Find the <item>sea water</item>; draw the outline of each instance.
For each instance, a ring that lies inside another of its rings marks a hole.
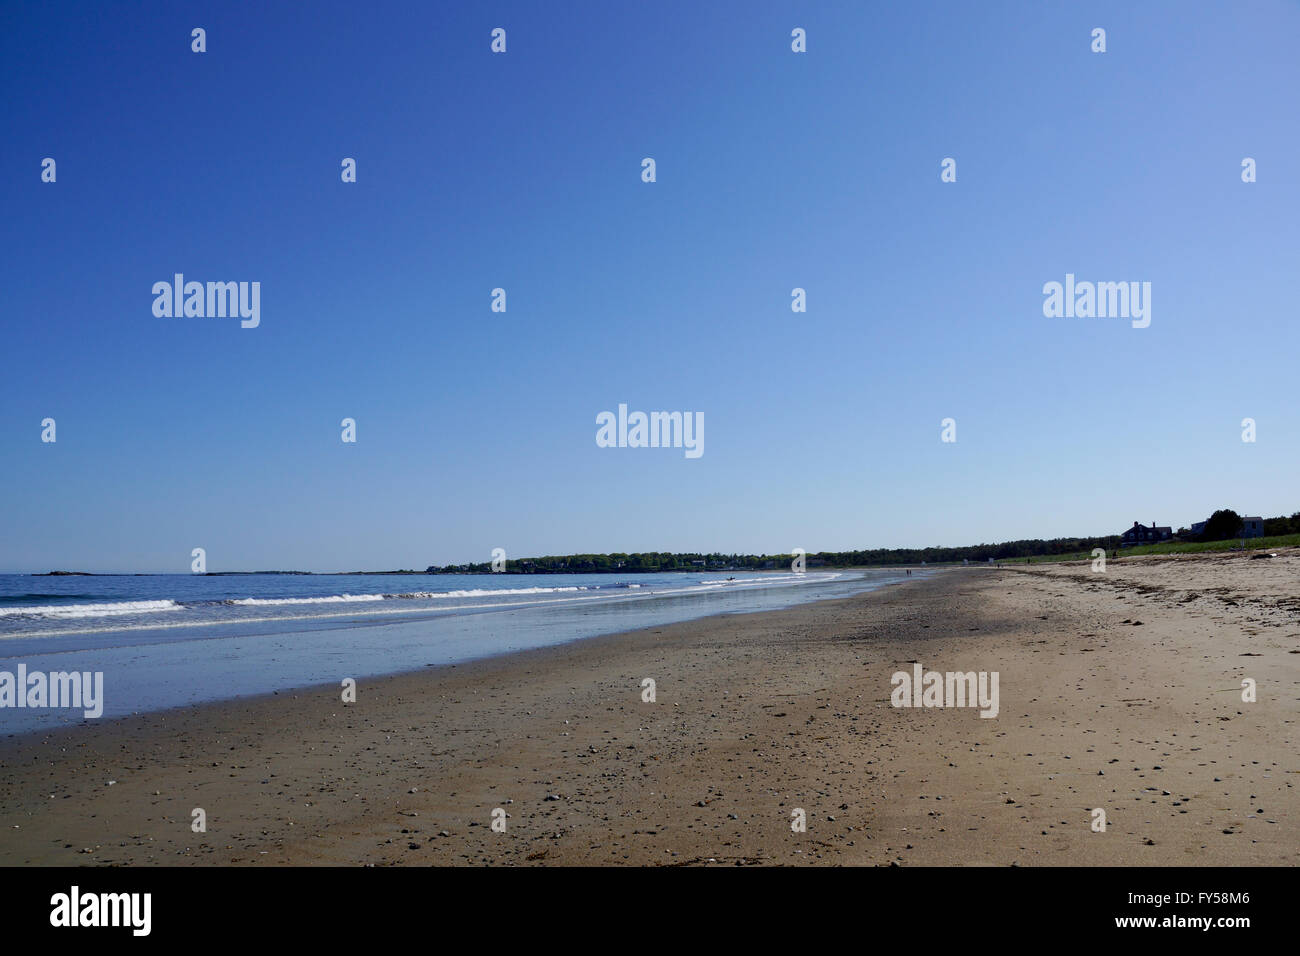
[[[769,610],[876,589],[905,577],[904,571],[748,572],[737,573],[398,575],[0,575],[0,672],[63,672],[103,673],[103,718],[325,683],[407,671],[717,614]],[[0,707],[0,735],[83,722],[83,712],[69,709]]]

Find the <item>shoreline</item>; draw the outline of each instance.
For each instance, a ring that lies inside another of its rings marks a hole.
[[[850,600],[908,582],[904,580],[887,582],[855,595],[808,601],[779,608],[748,611],[722,610],[683,620],[637,628],[577,636],[556,644],[547,644],[534,647],[486,652],[480,656],[369,675],[357,679],[359,684],[469,667],[477,663],[536,654],[582,642],[639,635],[681,624],[688,624],[726,618],[777,613],[810,604],[830,604]],[[315,681],[269,691],[85,720],[80,723],[26,729],[0,734],[0,759],[4,756],[5,743],[16,746],[42,738],[62,734],[74,736],[125,721],[138,721],[153,717],[179,716],[191,711],[228,705],[265,703],[287,695],[295,697],[312,693],[333,693],[341,685],[328,681]],[[207,626],[220,627],[222,622],[213,622]]]
[[[1127,562],[1099,579],[1076,566],[956,570],[847,597],[752,613],[730,613],[358,681],[357,703],[344,705],[332,684],[43,731],[1,740],[0,861],[6,864],[410,865],[585,864],[1115,865],[1295,865],[1297,758],[1285,744],[1296,722],[1296,614],[1284,607],[1272,624],[1249,593],[1227,603],[1173,600],[1166,578],[1202,574],[1236,585],[1198,556],[1172,572],[1164,562]],[[917,661],[928,668],[1002,672],[1002,712],[992,720],[970,709],[891,708],[889,675]],[[1252,712],[1230,695],[1243,653],[1262,656],[1259,701]],[[1300,555],[1226,569],[1237,577],[1260,568],[1293,581]],[[1089,809],[1108,806],[1109,832],[1091,832]],[[807,833],[791,832],[788,813],[806,810]],[[644,677],[656,679],[656,703],[641,702]],[[207,813],[207,833],[189,828],[195,807]],[[497,807],[508,815],[505,834],[490,829]]]
[[[0,574],[19,577],[146,577],[163,576],[186,577],[261,576],[438,576],[501,576],[628,575],[669,574],[722,574],[735,572],[749,574],[789,574],[785,568],[678,568],[642,569],[638,568],[567,570],[504,570],[499,572],[482,570],[455,570],[423,571],[411,570],[373,571],[303,571],[289,570],[185,572],[181,571],[131,572],[90,572],[58,570],[45,572],[23,571],[0,572]],[[812,572],[922,570],[942,570],[958,566],[954,564],[905,564],[882,565],[818,565],[811,568]]]
[[[162,622],[151,616],[118,628],[88,627],[58,620],[42,631],[0,635],[0,668],[24,664],[33,672],[104,673],[114,692],[100,716],[89,722],[57,704],[36,710],[12,705],[13,674],[0,669],[0,682],[9,689],[0,713],[0,739],[67,728],[85,728],[126,717],[323,686],[342,678],[371,680],[538,647],[731,613],[757,613],[874,590],[906,576],[809,572],[800,579],[780,574],[769,588],[753,574],[733,585],[667,581],[661,575],[654,581],[606,591],[588,579],[551,588],[511,590],[512,581],[497,589],[405,594],[376,593],[348,600],[330,596],[242,601],[221,600],[222,594],[155,601],[187,616]],[[243,617],[195,617],[190,606],[219,608],[239,603],[311,604],[311,611],[253,608]],[[447,605],[394,598],[477,598]]]

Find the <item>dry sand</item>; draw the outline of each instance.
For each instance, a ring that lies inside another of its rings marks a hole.
[[[358,684],[358,702],[344,706],[334,685],[0,741],[0,864],[567,864],[1294,865],[1300,860],[1297,736],[1300,680],[1300,552],[1269,560],[1238,555],[1169,559],[1122,559],[1098,575],[1085,564],[960,569],[848,599],[759,614],[716,617]],[[891,708],[891,675],[916,659],[928,669],[1000,672],[1000,714],[984,720],[976,710]],[[1258,702],[1242,703],[1241,678],[1258,681]],[[191,832],[191,810],[206,810],[208,831]],[[656,680],[657,702],[642,703],[641,680]],[[806,811],[807,833],[791,832],[792,809]],[[497,807],[508,814],[505,834],[489,827]],[[1092,810],[1107,814],[1107,832],[1092,832]]]

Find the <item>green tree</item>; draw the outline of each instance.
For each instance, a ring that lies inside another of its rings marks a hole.
[[[1220,541],[1237,537],[1242,529],[1242,519],[1240,515],[1231,509],[1223,509],[1214,512],[1207,522],[1201,537],[1201,541]]]

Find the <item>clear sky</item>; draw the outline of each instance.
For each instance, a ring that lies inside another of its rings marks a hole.
[[[0,16],[0,323],[0,570],[188,571],[192,547],[206,548],[209,570],[394,568],[549,553],[666,550],[765,552],[935,545],[1118,532],[1137,520],[1179,527],[1222,507],[1265,516],[1300,510],[1300,402],[1295,373],[1300,236],[1300,4],[1264,3],[622,3],[7,4]],[[155,318],[151,286],[180,272],[189,280],[261,282],[260,327],[244,330],[236,318]],[[634,409],[702,412],[706,450],[597,448],[596,416],[623,403]],[[1151,326],[1136,330],[1126,318],[1045,318],[1043,284],[1081,280],[1151,282]],[[357,159],[357,183],[341,182],[342,158]],[[807,313],[791,312],[792,288],[807,289]],[[494,27],[508,31],[504,55],[489,50]],[[1258,182],[1242,183],[1242,158],[1256,159]],[[957,182],[940,182],[943,158],[957,160]],[[807,30],[807,53],[791,52],[793,28]],[[340,440],[343,418],[357,420],[357,443]],[[206,53],[191,52],[192,28],[206,29]],[[507,290],[507,312],[490,311],[495,287]],[[655,158],[657,182],[642,182],[642,158]],[[1106,53],[1091,52],[1094,27],[1106,29]],[[1257,442],[1241,441],[1244,417],[1256,419]],[[56,419],[57,442],[41,442],[44,418]],[[941,442],[941,420],[952,417],[958,441]],[[56,182],[41,182],[44,157],[56,159]]]

